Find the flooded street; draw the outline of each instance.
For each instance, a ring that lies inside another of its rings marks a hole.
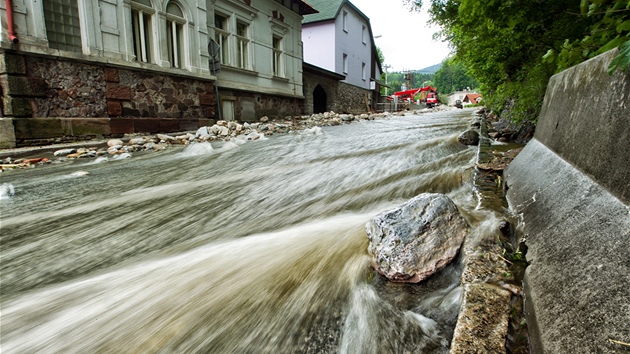
[[[12,185],[15,193],[0,199],[1,353],[362,353],[447,353],[460,302],[460,266],[457,261],[423,284],[407,285],[387,283],[369,267],[365,223],[377,213],[400,204],[423,192],[447,193],[474,228],[490,227],[472,192],[471,175],[477,149],[459,144],[456,136],[467,128],[473,117],[470,110],[453,110],[322,128],[322,134],[297,134],[277,135],[239,145],[232,142],[201,143],[159,152],[137,154],[126,160],[80,160],[0,174],[0,182]]]

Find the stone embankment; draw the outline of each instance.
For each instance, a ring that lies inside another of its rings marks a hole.
[[[92,158],[109,156],[115,159],[130,157],[132,153],[142,151],[158,151],[167,149],[172,146],[187,145],[196,142],[229,141],[241,142],[255,140],[277,134],[285,134],[295,132],[300,132],[308,134],[316,134],[320,132],[320,127],[340,125],[369,120],[394,118],[410,114],[420,114],[442,110],[451,109],[446,106],[439,106],[432,109],[428,109],[390,113],[368,113],[357,115],[329,112],[287,118],[283,120],[271,120],[267,117],[261,117],[257,123],[240,123],[233,121],[219,121],[214,125],[200,128],[195,132],[183,132],[179,134],[136,135],[127,135],[119,139],[99,140],[64,145],[30,148],[24,148],[0,150],[1,165],[0,170],[31,167],[39,165],[53,163],[61,159]]]
[[[464,266],[461,279],[462,292],[462,301],[451,347],[450,354],[475,353],[528,353],[528,340],[527,327],[522,314],[523,296],[520,274],[526,265],[523,250],[519,249],[513,226],[517,222],[506,212],[507,206],[503,184],[503,171],[522,148],[518,145],[506,144],[502,138],[503,127],[492,125],[489,129],[486,120],[486,113],[484,109],[477,112],[477,118],[468,130],[461,134],[458,140],[463,144],[479,146],[473,178],[473,191],[477,197],[478,205],[484,209],[495,213],[499,222],[493,221],[494,233],[482,233],[466,238],[460,252]]]

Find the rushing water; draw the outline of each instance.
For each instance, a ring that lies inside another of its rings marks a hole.
[[[425,282],[417,285],[390,284],[370,269],[364,223],[377,213],[395,206],[423,192],[446,192],[458,205],[474,228],[482,225],[473,195],[470,176],[476,150],[460,145],[455,138],[473,120],[470,111],[451,111],[323,128],[321,134],[290,134],[241,144],[229,143],[202,144],[155,153],[138,154],[126,159],[79,160],[0,174],[5,191],[0,202],[1,352],[7,353],[394,353],[417,352],[440,353],[447,352],[461,299],[459,261]]]

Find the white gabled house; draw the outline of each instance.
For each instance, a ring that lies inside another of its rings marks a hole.
[[[135,132],[167,132],[189,130],[208,124],[221,112],[224,119],[253,120],[263,115],[283,117],[292,113],[296,99],[303,99],[301,24],[303,15],[317,12],[303,0],[6,0],[0,3],[0,88],[2,92],[2,108],[0,120],[0,147],[66,141],[97,136],[112,136]],[[209,46],[213,40],[218,42],[221,71],[215,72]]]
[[[317,9],[318,13],[305,16],[302,22],[302,39],[304,47],[304,62],[344,77],[336,87],[331,87],[325,83],[311,83],[310,87],[305,87],[306,102],[309,103],[312,95],[313,107],[320,107],[324,106],[317,97],[322,97],[322,89],[326,92],[327,108],[338,112],[361,113],[369,109],[374,109],[378,100],[380,89],[379,81],[382,70],[377,54],[369,18],[348,0],[309,0],[310,4]],[[320,93],[313,96],[316,89]],[[306,107],[307,112],[311,107]]]

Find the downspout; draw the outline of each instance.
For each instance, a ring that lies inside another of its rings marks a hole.
[[[8,33],[10,41],[14,43],[18,43],[19,41],[16,34],[14,30],[13,13],[12,1],[10,0],[5,0],[7,23],[7,25]]]

